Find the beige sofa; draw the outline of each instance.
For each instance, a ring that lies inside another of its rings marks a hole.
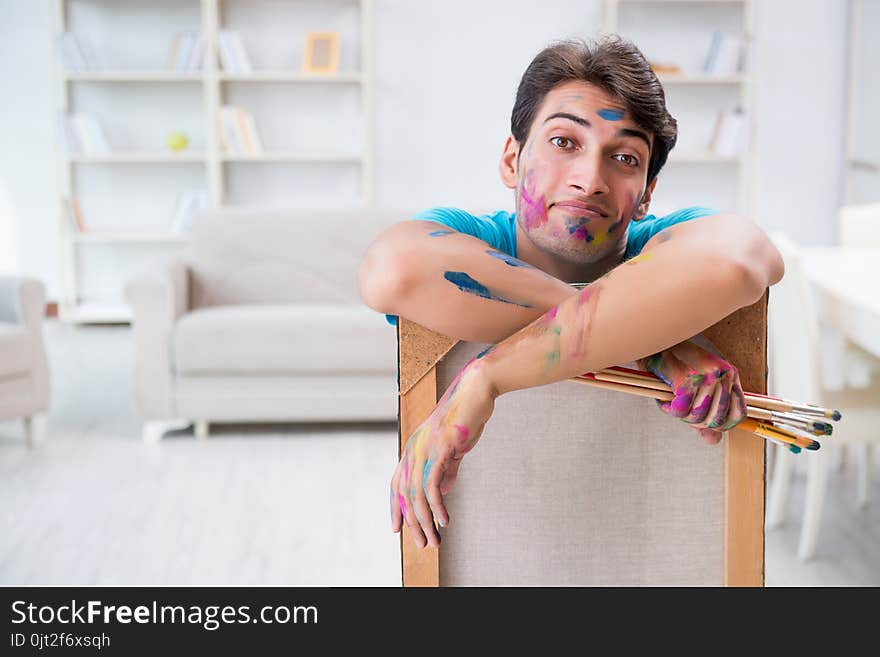
[[[232,209],[206,212],[196,216],[189,242],[181,257],[163,263],[151,271],[128,282],[125,295],[133,310],[136,351],[136,400],[144,421],[144,440],[153,441],[169,428],[193,422],[197,436],[205,436],[211,422],[386,421],[397,419],[396,331],[381,315],[362,304],[357,289],[357,268],[368,246],[379,232],[403,216],[361,211],[261,211]]]
[[[46,416],[49,400],[49,371],[43,336],[43,320],[45,308],[45,289],[41,282],[34,279],[0,275],[0,420],[23,418],[30,445],[36,445],[44,441],[46,429]]]

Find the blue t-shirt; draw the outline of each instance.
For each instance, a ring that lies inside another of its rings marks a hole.
[[[516,221],[515,214],[501,210],[490,214],[476,216],[458,208],[446,207],[437,207],[425,210],[415,215],[410,219],[431,221],[442,224],[456,231],[471,235],[486,242],[495,249],[517,258],[516,229]],[[714,210],[705,207],[695,206],[682,209],[663,216],[648,215],[642,220],[630,222],[628,227],[627,244],[624,260],[630,259],[639,253],[652,236],[669,226],[696,218],[716,214]],[[398,318],[394,315],[386,315],[387,322],[395,326]]]

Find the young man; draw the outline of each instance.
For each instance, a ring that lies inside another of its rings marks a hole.
[[[479,217],[451,208],[432,209],[388,229],[370,246],[359,271],[360,294],[370,307],[393,316],[401,315],[431,329],[459,339],[495,344],[463,368],[428,418],[409,439],[391,481],[392,530],[398,532],[405,521],[417,546],[440,544],[434,521],[444,526],[450,521],[442,499],[453,486],[462,457],[475,445],[494,408],[494,400],[505,392],[561,381],[585,372],[634,361],[666,380],[677,394],[675,400],[659,406],[667,413],[693,425],[709,444],[746,417],[745,401],[736,368],[722,358],[698,333],[738,309],[756,302],[783,274],[782,259],[765,234],[748,219],[693,206],[660,218],[647,213],[658,175],[678,137],[676,121],[666,109],[663,89],[640,50],[617,36],[597,42],[566,41],[551,45],[534,58],[520,82],[500,166],[502,183],[515,191],[515,213],[499,212]],[[590,283],[580,291],[569,283]]]

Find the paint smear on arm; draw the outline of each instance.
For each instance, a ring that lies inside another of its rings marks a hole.
[[[526,308],[532,308],[531,304],[524,302],[511,299],[483,285],[464,272],[458,272],[448,271],[444,273],[444,278],[464,292],[470,294],[486,299],[515,305]]]

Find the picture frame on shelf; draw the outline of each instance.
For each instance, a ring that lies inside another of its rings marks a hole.
[[[339,51],[339,32],[309,32],[306,36],[303,64],[303,72],[307,73],[328,74],[334,74],[338,73]]]

